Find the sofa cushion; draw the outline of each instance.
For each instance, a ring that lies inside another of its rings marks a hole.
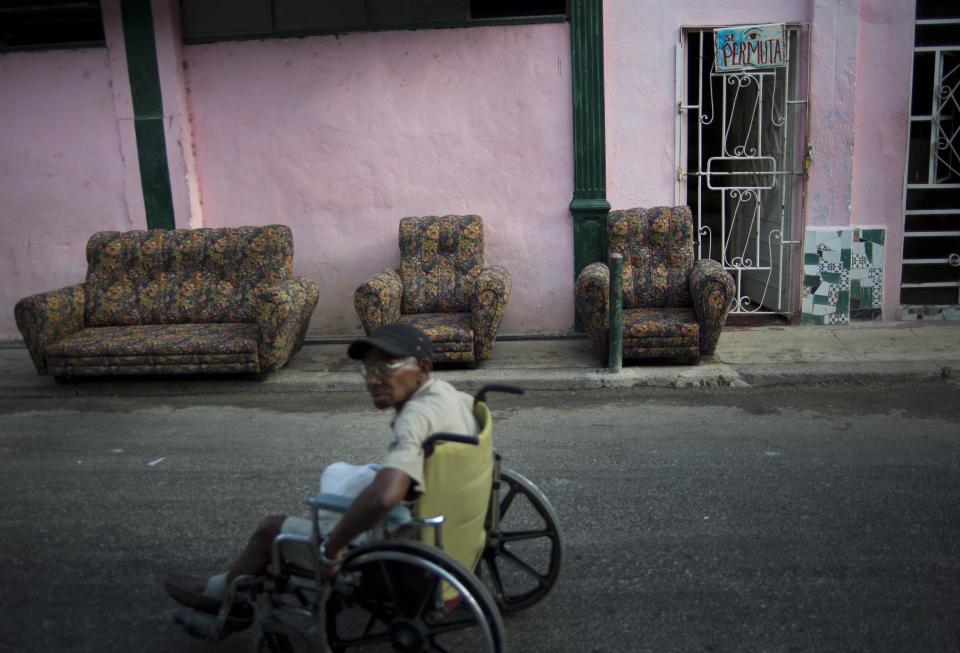
[[[218,356],[226,360],[246,360],[249,355],[256,361],[259,329],[256,324],[224,323],[214,324],[144,325],[124,327],[108,327],[86,328],[46,348],[47,364],[64,359],[131,357],[134,365],[148,362],[150,357],[163,357]]]
[[[474,344],[474,334],[471,324],[471,317],[469,313],[432,313],[430,314],[410,314],[401,316],[399,322],[411,324],[423,331],[431,342],[435,353],[448,352],[473,352]]]
[[[400,275],[403,289],[401,309],[402,313],[469,312],[475,277],[483,270],[483,230],[482,219],[476,215],[460,216],[444,216],[404,217],[400,223],[399,241],[401,253]]]
[[[624,255],[623,276],[623,295],[625,308],[662,307],[678,307],[691,305],[689,278],[694,262],[692,217],[688,206],[644,208],[610,211],[608,218],[608,253],[620,253]]]
[[[662,358],[697,354],[699,350],[699,326],[692,308],[662,308],[660,309],[624,309],[624,324],[622,346],[623,356],[629,358]]]
[[[698,341],[699,333],[699,326],[692,308],[671,308],[651,309],[624,309],[623,314],[623,337],[624,341],[635,339],[670,339]]]
[[[251,322],[256,320],[258,306],[257,295],[263,289],[281,282],[291,274],[293,250],[291,230],[282,224],[262,227],[247,227],[187,230],[159,230],[120,232],[100,232],[90,237],[86,252],[88,264],[86,283],[85,325],[90,327],[213,322]]]

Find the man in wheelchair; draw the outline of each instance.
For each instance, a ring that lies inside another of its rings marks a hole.
[[[409,325],[391,323],[350,344],[348,355],[362,362],[367,388],[377,409],[394,408],[393,437],[380,466],[330,465],[324,472],[320,496],[310,497],[311,519],[274,515],[263,520],[228,571],[208,578],[171,573],[164,584],[168,594],[187,608],[176,615],[189,634],[215,641],[257,623],[257,651],[483,651],[499,653],[505,649],[501,614],[524,609],[542,600],[556,582],[564,553],[558,520],[546,497],[526,478],[501,464],[501,456],[493,450],[492,419],[484,394],[491,391],[523,393],[509,386],[485,385],[474,398],[431,376],[431,346],[424,333]],[[346,469],[355,491],[323,489],[327,478]],[[321,515],[325,510],[340,515],[324,525]]]
[[[476,435],[479,429],[473,411],[473,398],[443,380],[431,378],[431,344],[423,333],[411,325],[396,323],[379,327],[367,337],[350,343],[347,355],[362,362],[367,387],[376,408],[396,410],[392,424],[393,440],[371,482],[360,492],[321,544],[324,556],[331,561],[342,561],[347,544],[382,522],[391,509],[424,493],[424,443],[431,434],[439,432]],[[255,576],[265,572],[271,560],[274,539],[281,533],[309,535],[313,521],[300,517],[272,514],[262,521],[228,571],[208,578],[179,574],[169,574],[164,587],[170,596],[185,606],[208,612],[218,611],[232,581],[243,574]],[[313,566],[313,556],[303,548],[291,546],[283,552],[288,561],[306,568]],[[323,573],[330,575],[336,570],[337,564],[328,564]]]

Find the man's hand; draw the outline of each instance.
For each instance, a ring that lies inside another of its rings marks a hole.
[[[326,548],[324,541],[320,546],[320,554],[322,566],[320,572],[323,577],[331,577],[337,574],[340,570],[342,566],[342,562],[346,556],[345,552],[342,548],[336,551],[328,551]]]

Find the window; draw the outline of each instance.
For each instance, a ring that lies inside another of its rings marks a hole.
[[[6,0],[0,4],[0,50],[28,48],[43,48],[89,46],[95,47],[105,45],[103,25],[99,0],[78,1],[74,0]]]
[[[470,0],[470,14],[472,19],[525,17],[536,16],[565,16],[567,12],[566,0]]]
[[[183,40],[190,42],[237,38],[259,38],[366,31],[450,27],[497,24],[565,21],[567,14],[566,0],[322,0],[182,0]]]

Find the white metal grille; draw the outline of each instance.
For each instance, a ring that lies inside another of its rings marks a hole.
[[[960,304],[960,17],[956,18],[918,19],[916,25],[908,159],[905,178],[903,264],[900,299],[902,304],[913,306]]]
[[[797,181],[803,173],[798,163],[798,109],[807,102],[795,98],[800,27],[789,27],[788,65],[782,68],[718,73],[713,70],[712,30],[685,32],[678,47],[677,204],[685,197],[695,216],[698,239],[698,257],[718,259],[732,275],[738,288],[733,313],[792,313],[790,289],[791,245],[800,244],[794,237],[795,216],[801,207]]]

